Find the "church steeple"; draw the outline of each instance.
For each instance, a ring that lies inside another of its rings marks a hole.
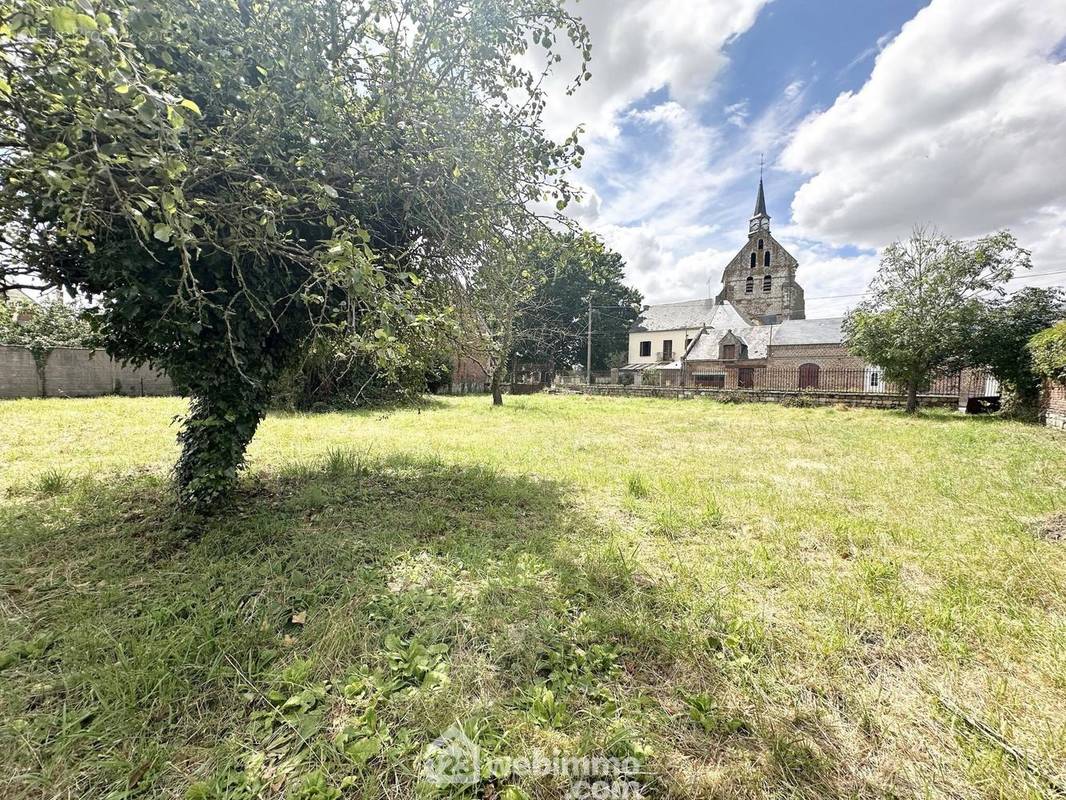
[[[766,210],[763,181],[762,177],[760,176],[759,186],[755,208],[753,216],[764,216],[769,217]]]
[[[769,231],[769,226],[770,216],[767,212],[762,175],[760,169],[760,177],[757,198],[754,212],[749,225],[749,235],[754,235],[761,231]]]

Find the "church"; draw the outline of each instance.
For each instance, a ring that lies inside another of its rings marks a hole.
[[[798,262],[771,234],[763,183],[760,178],[755,208],[749,224],[747,241],[723,270],[721,292],[711,298],[647,306],[630,330],[627,364],[618,371],[640,385],[653,375],[660,385],[734,389],[820,389],[832,375],[833,384],[846,380],[850,390],[879,391],[882,384],[878,369],[849,353],[844,346],[841,328],[843,318],[806,319],[804,290],[797,281]]]

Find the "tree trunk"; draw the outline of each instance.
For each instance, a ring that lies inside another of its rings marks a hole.
[[[267,394],[244,383],[222,383],[217,391],[194,396],[178,438],[182,450],[175,469],[175,476],[179,505],[190,510],[200,512],[209,510],[228,495],[236,485],[238,473],[243,468],[245,451],[265,413]]]
[[[498,367],[493,373],[491,382],[492,400],[494,406],[503,406],[503,399],[501,383],[501,371]]]
[[[918,386],[916,381],[912,380],[907,383],[906,413],[911,414],[916,413],[918,406],[917,391],[918,393]]]

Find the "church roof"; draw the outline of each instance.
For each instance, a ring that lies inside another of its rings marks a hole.
[[[762,178],[760,177],[757,199],[753,215],[753,217],[765,216],[769,217],[767,212]]]
[[[698,329],[705,326],[724,329],[746,327],[750,326],[750,322],[730,303],[716,303],[712,298],[648,306],[631,328],[630,332],[642,332],[689,329]]]

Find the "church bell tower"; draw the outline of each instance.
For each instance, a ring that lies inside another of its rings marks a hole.
[[[749,222],[749,240],[724,269],[722,279],[723,287],[716,299],[719,303],[730,302],[755,324],[776,324],[788,319],[803,319],[805,315],[804,291],[794,279],[799,262],[770,234],[770,216],[767,210],[763,180],[760,174],[755,210]]]

